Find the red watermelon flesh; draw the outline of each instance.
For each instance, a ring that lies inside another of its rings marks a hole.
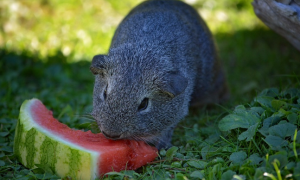
[[[90,131],[84,132],[80,130],[75,130],[70,128],[66,125],[61,123],[53,117],[53,113],[46,108],[42,103],[42,102],[36,99],[33,99],[26,102],[26,107],[23,108],[32,120],[33,128],[43,133],[48,137],[60,143],[64,143],[72,148],[78,149],[81,151],[91,152],[91,169],[92,167],[91,173],[93,173],[97,176],[102,175],[108,172],[113,171],[130,170],[134,170],[154,160],[157,156],[157,149],[148,145],[144,142],[140,141],[126,140],[115,140],[106,139],[102,133],[94,134]],[[84,176],[81,171],[81,178]],[[56,161],[53,168],[55,170]],[[64,174],[58,174],[64,177]],[[95,177],[93,174],[89,177]],[[25,126],[26,126],[26,122],[24,122]]]

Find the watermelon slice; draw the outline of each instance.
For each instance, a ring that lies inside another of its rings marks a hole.
[[[16,129],[14,145],[14,152],[22,164],[29,168],[34,168],[36,164],[41,164],[49,166],[58,176],[63,177],[69,176],[75,179],[94,179],[110,171],[133,170],[142,166],[153,160],[157,157],[157,149],[148,145],[142,141],[122,140],[117,141],[106,139],[102,133],[94,134],[90,131],[84,132],[80,130],[75,130],[70,128],[66,125],[61,123],[53,117],[52,112],[47,109],[38,99],[32,99],[24,102],[21,106],[19,120]]]

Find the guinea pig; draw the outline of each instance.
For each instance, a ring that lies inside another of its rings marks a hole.
[[[205,22],[192,7],[180,1],[170,0],[150,0],[142,3],[132,10],[119,25],[113,37],[109,51],[107,55],[97,55],[93,58],[90,69],[95,76],[93,95],[93,108],[92,115],[96,121],[101,131],[109,139],[128,139],[141,140],[153,145],[158,149],[170,147],[174,128],[188,113],[190,105],[201,105],[209,103],[218,103],[226,96],[227,92],[226,80],[223,69],[220,65],[213,38]]]

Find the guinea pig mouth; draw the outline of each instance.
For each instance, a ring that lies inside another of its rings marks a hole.
[[[109,134],[104,131],[101,131],[103,135],[107,138],[114,140],[121,139],[122,134]]]

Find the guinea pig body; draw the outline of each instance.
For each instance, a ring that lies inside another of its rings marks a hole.
[[[152,0],[144,2],[133,9],[119,25],[112,40],[108,55],[98,55],[94,57],[90,68],[95,76],[95,81],[93,99],[93,110],[92,114],[96,120],[102,133],[107,137],[113,139],[129,139],[142,140],[155,145],[158,149],[167,148],[171,145],[171,139],[174,128],[188,113],[189,106],[217,102],[221,99],[221,94],[226,88],[225,77],[217,59],[217,54],[212,37],[205,23],[193,8],[182,2],[170,0]]]

